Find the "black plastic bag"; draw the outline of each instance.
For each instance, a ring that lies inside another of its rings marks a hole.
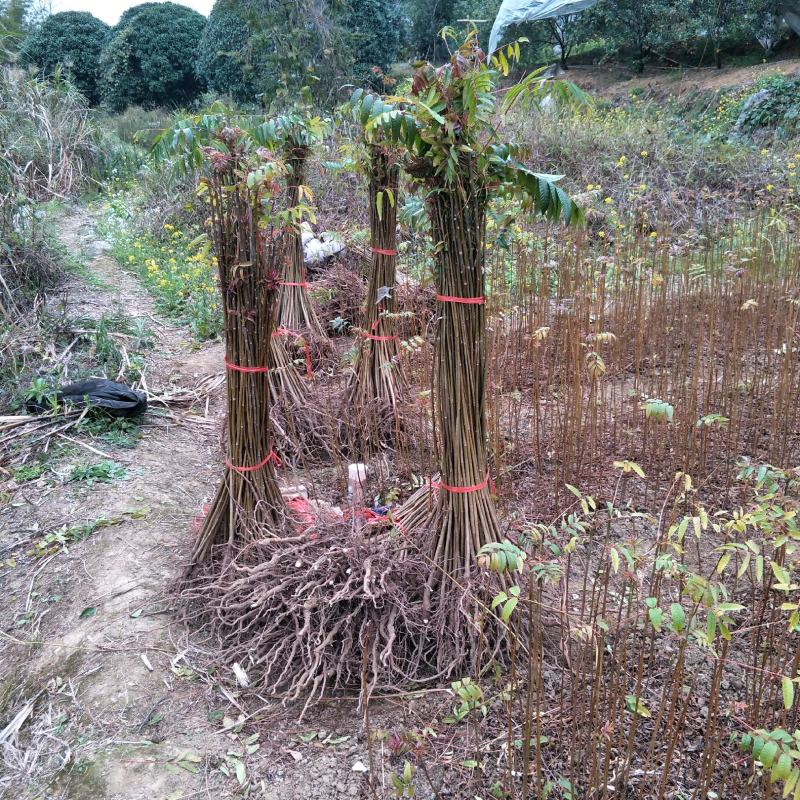
[[[111,416],[128,418],[138,416],[144,413],[147,407],[147,399],[145,394],[134,390],[123,384],[105,379],[92,379],[62,386],[56,394],[56,399],[59,405],[67,405],[81,407],[86,406],[103,411]],[[25,404],[29,413],[40,413],[51,409],[47,403],[30,400]]]

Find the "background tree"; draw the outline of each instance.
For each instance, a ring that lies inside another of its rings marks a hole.
[[[444,43],[438,33],[445,27],[454,23],[456,19],[457,0],[406,0],[411,27],[412,50],[416,56],[431,61],[436,61],[447,53]]]
[[[766,54],[771,54],[784,37],[792,28],[789,23],[792,19],[795,23],[793,28],[796,33],[800,33],[800,4],[795,0],[756,0],[748,10],[745,22],[748,32],[761,46]]]
[[[151,106],[189,104],[201,92],[203,85],[195,70],[199,44],[207,21],[198,13],[184,6],[169,2],[161,3],[146,3],[126,11],[112,32],[103,54],[101,62],[103,99],[114,111],[120,111],[131,105]]]
[[[214,4],[199,44],[196,66],[198,75],[213,92],[221,95],[228,94],[238,102],[253,101],[257,92],[247,57],[250,32],[244,17],[236,11],[232,4],[222,0]]]
[[[264,93],[266,102],[281,97],[291,98],[304,86],[310,86],[317,102],[330,102],[341,84],[348,58],[347,32],[342,25],[342,13],[346,7],[344,0],[267,0],[254,5],[242,4],[242,11],[250,31],[249,47],[265,68],[257,74],[259,90]]]
[[[198,49],[197,72],[211,90],[219,94],[228,94],[240,103],[255,102],[259,94],[268,90],[274,78],[269,76],[270,65],[262,48],[254,47],[248,17],[256,12],[257,8],[252,0],[217,0],[212,9]]]
[[[21,64],[38,66],[47,76],[51,74],[59,63],[67,71],[76,87],[83,93],[93,105],[100,101],[99,78],[99,63],[110,27],[88,12],[62,12],[48,17],[41,26],[26,37],[20,49]]]
[[[691,6],[691,17],[694,21],[698,34],[705,37],[713,53],[714,62],[717,68],[722,68],[723,62],[722,56],[724,43],[738,35],[742,38],[748,28],[748,19],[753,7],[752,0],[695,0]]]
[[[361,83],[371,75],[371,68],[376,66],[385,72],[398,59],[401,47],[405,42],[409,22],[402,4],[391,0],[351,0],[344,18],[344,26],[350,33],[350,43],[352,64],[349,69],[352,83]]]
[[[584,22],[589,30],[593,29],[604,36],[610,45],[620,51],[632,54],[637,71],[641,72],[649,55],[655,52],[662,52],[684,37],[689,19],[687,0],[672,2],[665,0],[602,0],[597,6],[582,13],[586,15]]]
[[[545,33],[546,41],[551,44],[558,56],[559,62],[562,69],[568,69],[568,60],[575,47],[588,38],[586,27],[584,23],[586,18],[581,14],[571,14],[548,19],[543,21],[543,26]]]

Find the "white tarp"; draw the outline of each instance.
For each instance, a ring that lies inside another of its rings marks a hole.
[[[598,0],[504,0],[499,10],[491,31],[489,46],[488,50],[490,55],[496,50],[501,42],[504,33],[509,26],[525,22],[573,14],[595,5]]]

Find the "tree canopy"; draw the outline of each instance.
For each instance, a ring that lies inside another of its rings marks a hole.
[[[146,3],[127,10],[112,31],[101,61],[103,99],[112,109],[120,111],[133,104],[149,107],[188,104],[203,90],[203,84],[195,69],[199,45],[207,20],[200,14],[184,6],[169,2],[161,3]]]
[[[198,48],[197,73],[211,90],[219,94],[228,94],[240,102],[252,101],[258,91],[258,58],[254,59],[250,44],[250,30],[248,26],[246,9],[242,3],[234,3],[229,0],[219,0],[213,7]]]
[[[95,105],[100,100],[99,77],[99,66],[104,44],[111,28],[88,12],[61,12],[48,17],[40,27],[27,36],[20,49],[20,62],[25,65],[35,65],[49,76],[59,64],[69,73],[76,87]]]
[[[353,82],[358,82],[368,76],[372,67],[378,67],[385,72],[397,60],[404,42],[409,21],[402,4],[385,0],[351,0],[345,21],[345,27],[349,32],[352,65],[349,69]]]

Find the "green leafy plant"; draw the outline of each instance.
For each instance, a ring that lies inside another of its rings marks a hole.
[[[104,483],[110,483],[127,478],[127,471],[123,466],[114,461],[106,459],[92,465],[78,464],[73,467],[70,473],[68,480],[72,482],[79,482],[91,485],[97,482]]]
[[[404,763],[403,771],[399,774],[390,774],[391,782],[394,796],[398,798],[412,798],[415,796],[414,775],[414,770],[410,762],[407,759]]]
[[[18,482],[25,482],[35,480],[39,478],[47,472],[48,468],[46,464],[40,461],[36,461],[16,468],[13,471],[14,479]]]
[[[54,409],[57,407],[56,393],[49,381],[44,378],[37,377],[32,381],[30,386],[25,395],[26,400],[35,402],[38,406],[49,406]]]
[[[750,755],[760,771],[768,775],[769,783],[782,783],[782,795],[785,799],[791,795],[796,800],[800,795],[800,731],[796,731],[792,734],[781,728],[770,730],[760,729],[740,736],[739,745],[741,751]]]
[[[645,413],[645,418],[659,421],[672,422],[674,415],[674,407],[668,402],[658,399],[647,399],[640,406]]]
[[[97,413],[86,417],[80,424],[78,430],[86,435],[98,438],[114,446],[125,448],[131,448],[135,446],[141,437],[141,431],[138,424],[133,420],[122,418],[115,418],[101,413]]]
[[[467,677],[451,683],[451,690],[458,699],[458,703],[452,706],[450,715],[444,719],[446,724],[456,724],[465,720],[471,712],[478,711],[483,718],[487,715],[488,710],[483,691],[471,678]]]

